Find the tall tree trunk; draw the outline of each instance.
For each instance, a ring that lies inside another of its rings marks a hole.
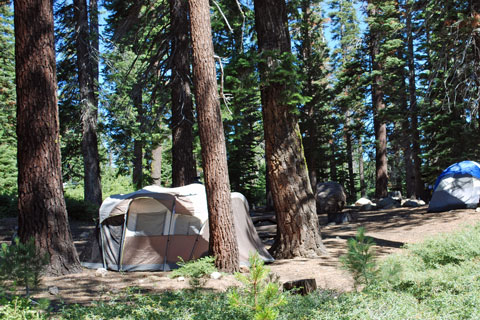
[[[409,105],[411,118],[410,122],[410,132],[412,136],[412,147],[411,152],[414,165],[413,172],[414,175],[415,191],[412,197],[426,199],[424,184],[421,173],[420,144],[420,136],[418,126],[418,108],[416,98],[416,85],[415,62],[412,23],[412,8],[413,4],[410,4],[407,8],[406,26],[407,40],[407,61],[409,73]]]
[[[315,116],[315,101],[308,101],[304,107],[305,118],[302,132],[304,135],[304,149],[307,166],[312,189],[314,192],[316,189],[318,170],[318,158],[317,154],[318,140],[318,125]],[[311,1],[307,0],[301,2],[301,7],[303,18],[305,21],[304,27],[300,27],[301,36],[303,40],[302,55],[305,60],[306,77],[305,82],[305,94],[310,97],[314,95],[314,90],[313,79],[309,71],[312,67],[309,59],[312,53],[312,42],[310,34],[313,23],[309,23],[311,19]]]
[[[335,143],[333,138],[329,140],[329,147],[330,145],[331,154],[329,163],[330,167],[330,179],[335,182],[338,180],[337,173],[336,164],[337,166],[336,160],[336,156]]]
[[[353,167],[353,158],[352,135],[349,128],[346,126],[345,136],[346,144],[347,159],[348,169],[348,201],[351,202],[355,201],[356,197],[355,182],[355,177]],[[347,119],[349,118],[348,116]]]
[[[97,130],[97,108],[98,100],[96,96],[98,78],[98,64],[94,62],[95,57],[91,54],[93,50],[90,44],[90,38],[88,18],[87,5],[86,0],[74,0],[76,28],[76,40],[77,62],[81,112],[82,134],[82,141],[81,145],[84,165],[84,196],[85,202],[100,206],[102,201],[98,147]],[[98,33],[92,36],[98,37]],[[98,39],[96,44],[98,47]]]
[[[231,203],[224,131],[221,116],[219,99],[217,89],[217,84],[213,45],[210,20],[210,9],[208,0],[189,0],[193,56],[193,69],[199,131],[202,150],[202,158],[209,214],[209,226],[210,230],[209,249],[210,254],[215,256],[215,264],[220,270],[231,272],[238,270],[239,266],[239,254],[234,225]]]
[[[362,139],[363,138],[359,137],[359,142],[358,147],[359,157],[358,161],[359,165],[359,169],[360,189],[360,193],[361,197],[365,197],[366,195],[366,187],[364,175],[364,171],[363,152],[363,144]]]
[[[20,238],[23,243],[34,236],[36,247],[43,253],[49,253],[50,263],[47,268],[47,273],[53,275],[73,273],[81,270],[78,256],[74,246],[68,222],[62,184],[57,97],[57,91],[52,1],[44,0],[20,0],[14,2],[15,40],[17,111],[17,122],[18,204],[19,214],[18,221]]]
[[[144,143],[142,137],[141,137],[144,131],[144,116],[142,96],[142,89],[141,85],[137,84],[132,89],[131,95],[134,108],[137,112],[137,116],[136,121],[139,128],[139,132],[134,139],[133,162],[133,166],[132,181],[136,189],[141,189],[143,186],[143,147]]]
[[[299,256],[308,256],[313,257],[325,252],[321,239],[315,200],[310,183],[302,148],[301,136],[297,119],[291,106],[281,98],[285,91],[287,85],[277,82],[269,81],[267,71],[271,72],[278,67],[280,53],[291,53],[290,38],[288,33],[287,22],[286,5],[284,0],[255,0],[255,26],[257,33],[260,53],[264,60],[260,65],[262,85],[261,90],[262,105],[268,174],[275,209],[277,217],[277,238],[271,249],[274,256],[278,258],[291,258]]]
[[[374,125],[376,144],[376,179],[375,198],[382,198],[387,196],[388,184],[387,146],[387,131],[384,112],[385,108],[383,86],[383,78],[382,74],[383,64],[379,59],[381,33],[378,30],[370,30],[370,43],[372,66],[374,73],[372,87],[372,99],[374,115]],[[376,4],[370,0],[368,4],[372,5],[368,15],[374,18],[377,14]]]
[[[171,31],[172,37],[172,72],[171,85],[172,107],[172,120],[171,124],[172,132],[172,182],[174,187],[186,185],[194,182],[196,175],[195,160],[193,154],[193,106],[189,81],[190,77],[189,41],[188,32],[188,3],[183,0],[170,0]]]

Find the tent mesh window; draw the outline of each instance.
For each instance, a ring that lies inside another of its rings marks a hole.
[[[200,233],[202,226],[201,220],[197,218],[192,216],[187,215],[177,214],[174,219],[174,234],[177,235],[195,235]]]
[[[170,214],[169,209],[155,199],[135,199],[130,207],[127,227],[128,231],[132,232],[134,236],[154,236],[166,234],[166,223],[168,223],[167,218]]]

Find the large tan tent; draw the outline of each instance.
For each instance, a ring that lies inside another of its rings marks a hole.
[[[99,211],[99,235],[98,244],[91,247],[87,255],[82,255],[82,264],[87,267],[94,268],[104,267],[111,270],[124,271],[162,270],[166,271],[176,267],[180,257],[186,261],[199,258],[207,254],[209,236],[207,203],[205,188],[200,184],[192,184],[187,186],[176,188],[165,188],[157,186],[149,186],[130,194],[109,196],[102,204]],[[239,248],[240,265],[247,265],[249,255],[257,251],[264,261],[268,262],[274,260],[265,249],[254,227],[249,215],[248,203],[244,196],[239,193],[231,193],[235,229]]]

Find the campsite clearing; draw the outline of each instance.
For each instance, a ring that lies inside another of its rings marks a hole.
[[[401,250],[401,246],[407,243],[414,243],[419,242],[428,237],[441,233],[452,232],[468,225],[473,225],[480,222],[480,213],[470,209],[456,210],[439,213],[426,213],[427,206],[417,208],[404,208],[354,213],[354,222],[338,225],[322,225],[322,235],[324,243],[330,255],[315,259],[300,258],[291,260],[278,260],[269,265],[270,269],[279,276],[281,282],[309,278],[315,278],[319,289],[330,289],[340,291],[348,291],[353,289],[353,281],[347,272],[341,269],[338,258],[346,252],[346,243],[348,238],[353,237],[360,226],[365,226],[367,235],[373,237],[379,257]],[[58,277],[47,277],[43,279],[38,292],[34,293],[34,297],[42,297],[67,303],[75,303],[86,304],[99,300],[108,300],[127,287],[135,287],[150,292],[160,292],[166,290],[175,290],[189,287],[188,281],[180,281],[168,278],[170,272],[118,272],[108,271],[105,276],[97,275],[95,270],[84,269],[83,273]],[[83,222],[71,221],[71,226],[76,246],[80,252],[85,248],[89,233],[93,229],[93,225]],[[230,286],[239,285],[231,274],[218,280],[208,280],[205,286],[213,290],[224,290]],[[16,224],[16,218],[1,219],[0,228],[0,242],[7,241],[11,236]],[[272,235],[276,227],[271,223],[258,227],[260,235]],[[48,288],[57,287],[59,293],[55,296],[50,293]],[[321,215],[320,222],[326,223],[326,215]]]

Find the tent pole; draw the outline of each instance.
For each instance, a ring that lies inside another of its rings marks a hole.
[[[102,252],[103,268],[106,269],[107,269],[106,259],[105,256],[104,239],[104,234],[102,226],[101,222],[100,224],[99,222],[97,226],[100,228],[101,248]]]
[[[198,242],[198,238],[200,237],[201,233],[202,232],[205,225],[208,220],[206,220],[203,224],[197,235],[195,239],[195,241],[192,248],[191,253],[188,260],[191,260],[193,256],[194,251]]]
[[[165,250],[164,262],[163,271],[166,271],[167,258],[168,252],[168,246],[169,246],[171,230],[172,222],[174,220],[175,212],[176,199],[174,197],[172,206],[171,217],[169,223],[168,233],[167,238]]]
[[[124,225],[123,227],[121,240],[119,250],[119,262],[118,267],[119,271],[122,271],[123,259],[123,254],[124,250],[123,249],[125,242],[125,237],[127,222],[129,218],[129,207],[125,215]]]

